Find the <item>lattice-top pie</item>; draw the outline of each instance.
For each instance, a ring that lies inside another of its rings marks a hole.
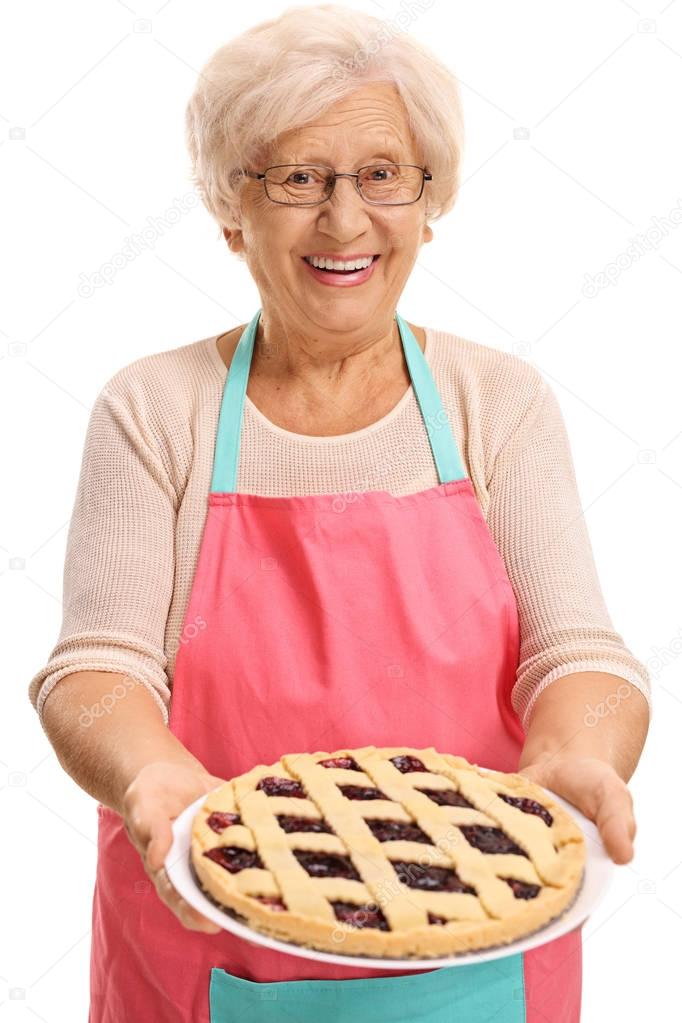
[[[194,819],[190,861],[201,888],[215,903],[253,928],[279,939],[333,953],[379,957],[432,957],[503,944],[541,928],[571,904],[582,880],[586,849],[582,832],[571,816],[542,789],[517,774],[487,772],[460,757],[425,749],[365,747],[328,753],[292,754],[269,766],[260,765],[211,792]]]

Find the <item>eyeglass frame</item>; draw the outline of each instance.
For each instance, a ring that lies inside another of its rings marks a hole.
[[[266,196],[273,203],[290,206],[304,206],[308,207],[322,204],[330,199],[333,195],[337,179],[341,177],[354,178],[355,189],[363,200],[369,204],[387,206],[395,206],[410,205],[419,201],[423,194],[425,182],[434,180],[432,176],[425,168],[418,165],[385,162],[374,164],[364,165],[354,173],[338,173],[331,166],[306,163],[274,165],[265,169],[262,173],[248,171],[243,169],[239,172],[246,176],[263,181]],[[388,203],[367,199],[362,193],[359,183],[360,172],[370,167],[381,167],[383,166],[394,166],[409,167],[420,170],[422,174],[421,188],[418,196],[409,202],[397,203]],[[315,202],[293,202],[289,203],[274,199],[268,194],[266,176],[268,171],[282,167],[308,167],[327,170],[331,173],[327,185],[329,191],[327,195]]]

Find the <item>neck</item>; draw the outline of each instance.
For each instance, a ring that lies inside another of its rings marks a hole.
[[[364,382],[402,372],[404,362],[398,324],[394,318],[373,333],[362,328],[357,337],[344,334],[337,337],[326,332],[324,336],[311,336],[292,329],[280,321],[274,323],[263,314],[259,322],[250,376],[270,383],[283,385],[294,380],[317,387],[361,387]],[[415,326],[413,330],[423,351],[425,343],[424,331]]]

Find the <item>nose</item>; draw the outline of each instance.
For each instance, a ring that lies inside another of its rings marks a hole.
[[[335,182],[330,201],[332,201],[336,198],[338,189],[339,181],[344,178],[347,183],[346,188],[350,187],[357,198],[362,201],[362,197],[359,193],[357,186],[357,176],[349,172],[335,174]]]
[[[350,173],[337,174],[332,194],[329,199],[318,207],[320,216],[331,220],[337,228],[341,226],[346,228],[346,232],[362,219],[367,219],[370,208],[359,193],[356,186],[356,178]]]

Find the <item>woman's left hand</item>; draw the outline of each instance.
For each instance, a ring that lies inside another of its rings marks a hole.
[[[541,762],[528,764],[517,772],[532,781],[554,792],[571,803],[596,825],[608,853],[616,864],[625,864],[632,859],[634,852],[633,842],[636,831],[632,797],[626,784],[610,764],[597,758],[573,755],[562,756],[549,756]]]

